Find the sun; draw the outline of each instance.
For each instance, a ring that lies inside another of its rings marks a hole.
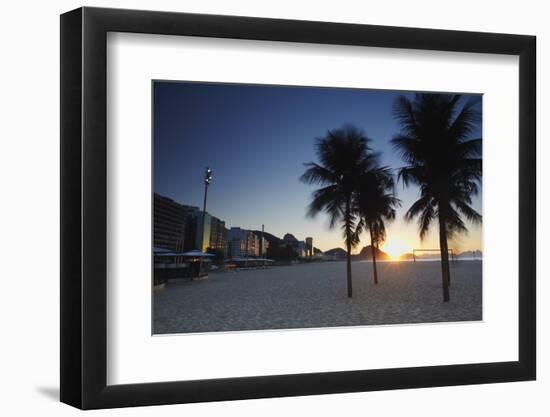
[[[381,249],[385,252],[390,256],[392,260],[398,260],[400,256],[408,252],[411,252],[412,250],[410,246],[401,241],[397,240],[390,240],[392,241],[385,242]]]

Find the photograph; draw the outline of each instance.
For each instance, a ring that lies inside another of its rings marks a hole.
[[[453,92],[427,92],[321,87],[152,80],[152,140],[153,157],[152,236],[152,331],[153,335],[214,332],[332,328],[336,327],[482,321],[482,310],[482,95]]]
[[[55,32],[46,30],[52,19],[34,21],[59,49],[49,70],[56,82],[34,82],[33,89],[59,90],[32,96],[59,99],[59,106],[41,106],[37,121],[29,124],[28,97],[16,81],[12,108],[26,109],[12,136],[23,145],[29,187],[15,187],[31,200],[14,199],[16,211],[31,210],[49,194],[59,227],[58,232],[20,233],[31,219],[51,227],[43,215],[26,215],[22,222],[5,215],[19,237],[60,238],[59,255],[38,251],[38,256],[58,267],[58,285],[51,285],[42,273],[29,288],[31,308],[21,309],[21,296],[7,307],[14,326],[28,334],[26,346],[51,346],[29,367],[14,366],[7,380],[31,381],[39,409],[58,392],[59,402],[81,410],[130,407],[137,412],[196,410],[212,407],[213,415],[233,404],[236,415],[264,413],[268,399],[272,415],[299,414],[305,410],[333,415],[345,409],[400,414],[438,415],[452,403],[457,415],[489,413],[537,415],[548,387],[541,383],[537,346],[546,336],[536,316],[548,306],[537,302],[537,273],[545,260],[536,254],[542,233],[538,227],[541,178],[538,149],[540,36],[550,31],[541,15],[523,4],[494,16],[494,7],[464,7],[438,14],[431,7],[399,1],[376,15],[363,7],[293,5],[288,11],[258,11],[245,7],[156,10],[142,5],[136,8],[64,7]],[[58,193],[36,184],[47,170],[28,171],[35,160],[57,170]],[[17,58],[33,71],[47,48],[19,47]],[[16,278],[29,255],[28,243],[9,242],[20,256],[7,256]],[[41,131],[49,124],[59,130],[59,146],[48,146],[43,133],[30,136],[22,126]],[[14,410],[34,398],[23,391],[11,401]],[[29,138],[51,149],[55,155],[29,147]],[[32,32],[27,38],[35,46],[46,38]],[[11,167],[8,184],[21,176]],[[465,393],[464,401],[455,402],[457,392]]]

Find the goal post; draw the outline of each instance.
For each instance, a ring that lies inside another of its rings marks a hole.
[[[438,253],[440,257],[441,250],[438,248],[434,249],[413,249],[413,261],[416,262],[417,258],[422,259],[421,253],[425,253],[430,253],[428,252]],[[456,262],[457,260],[453,249],[451,247],[448,251],[450,259],[452,262]],[[420,252],[420,255],[416,255],[419,254]]]

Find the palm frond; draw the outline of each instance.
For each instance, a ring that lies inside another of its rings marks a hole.
[[[421,197],[411,205],[404,217],[408,221],[418,218],[420,237],[424,238],[434,220],[442,216],[450,234],[467,232],[462,216],[473,223],[481,222],[481,216],[471,207],[472,197],[478,194],[482,176],[482,138],[468,138],[477,128],[481,120],[478,108],[479,98],[464,99],[462,95],[444,94],[431,94],[417,93],[412,101],[403,95],[395,100],[393,110],[394,117],[400,125],[402,131],[391,139],[391,143],[406,165],[398,169],[397,180],[402,182],[405,187],[413,185],[420,187]]]
[[[304,163],[304,166],[307,168],[300,178],[300,181],[309,185],[319,185],[332,184],[339,181],[336,177],[334,172],[324,167],[312,162]]]
[[[480,214],[468,204],[462,200],[458,199],[453,201],[453,203],[458,210],[471,222],[475,224],[480,224],[482,221],[482,215]]]
[[[300,179],[304,184],[322,186],[314,191],[307,209],[307,215],[313,217],[322,211],[328,214],[330,221],[329,227],[333,228],[340,222],[344,230],[344,237],[353,245],[358,244],[358,236],[352,236],[356,220],[351,205],[353,201],[353,195],[357,187],[358,179],[365,168],[377,164],[377,157],[368,146],[370,140],[363,131],[351,125],[346,125],[341,128],[327,131],[326,136],[316,139],[315,149],[318,162],[309,162],[304,164],[306,169]]]
[[[464,138],[472,132],[479,124],[481,120],[481,114],[474,108],[477,104],[477,100],[471,97],[464,105],[454,120],[450,124],[448,131],[450,136],[459,140]]]

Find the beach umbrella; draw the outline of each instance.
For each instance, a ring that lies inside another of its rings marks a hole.
[[[178,255],[186,257],[195,257],[199,258],[206,257],[212,257],[216,256],[214,254],[206,253],[203,252],[198,250],[192,250]]]

